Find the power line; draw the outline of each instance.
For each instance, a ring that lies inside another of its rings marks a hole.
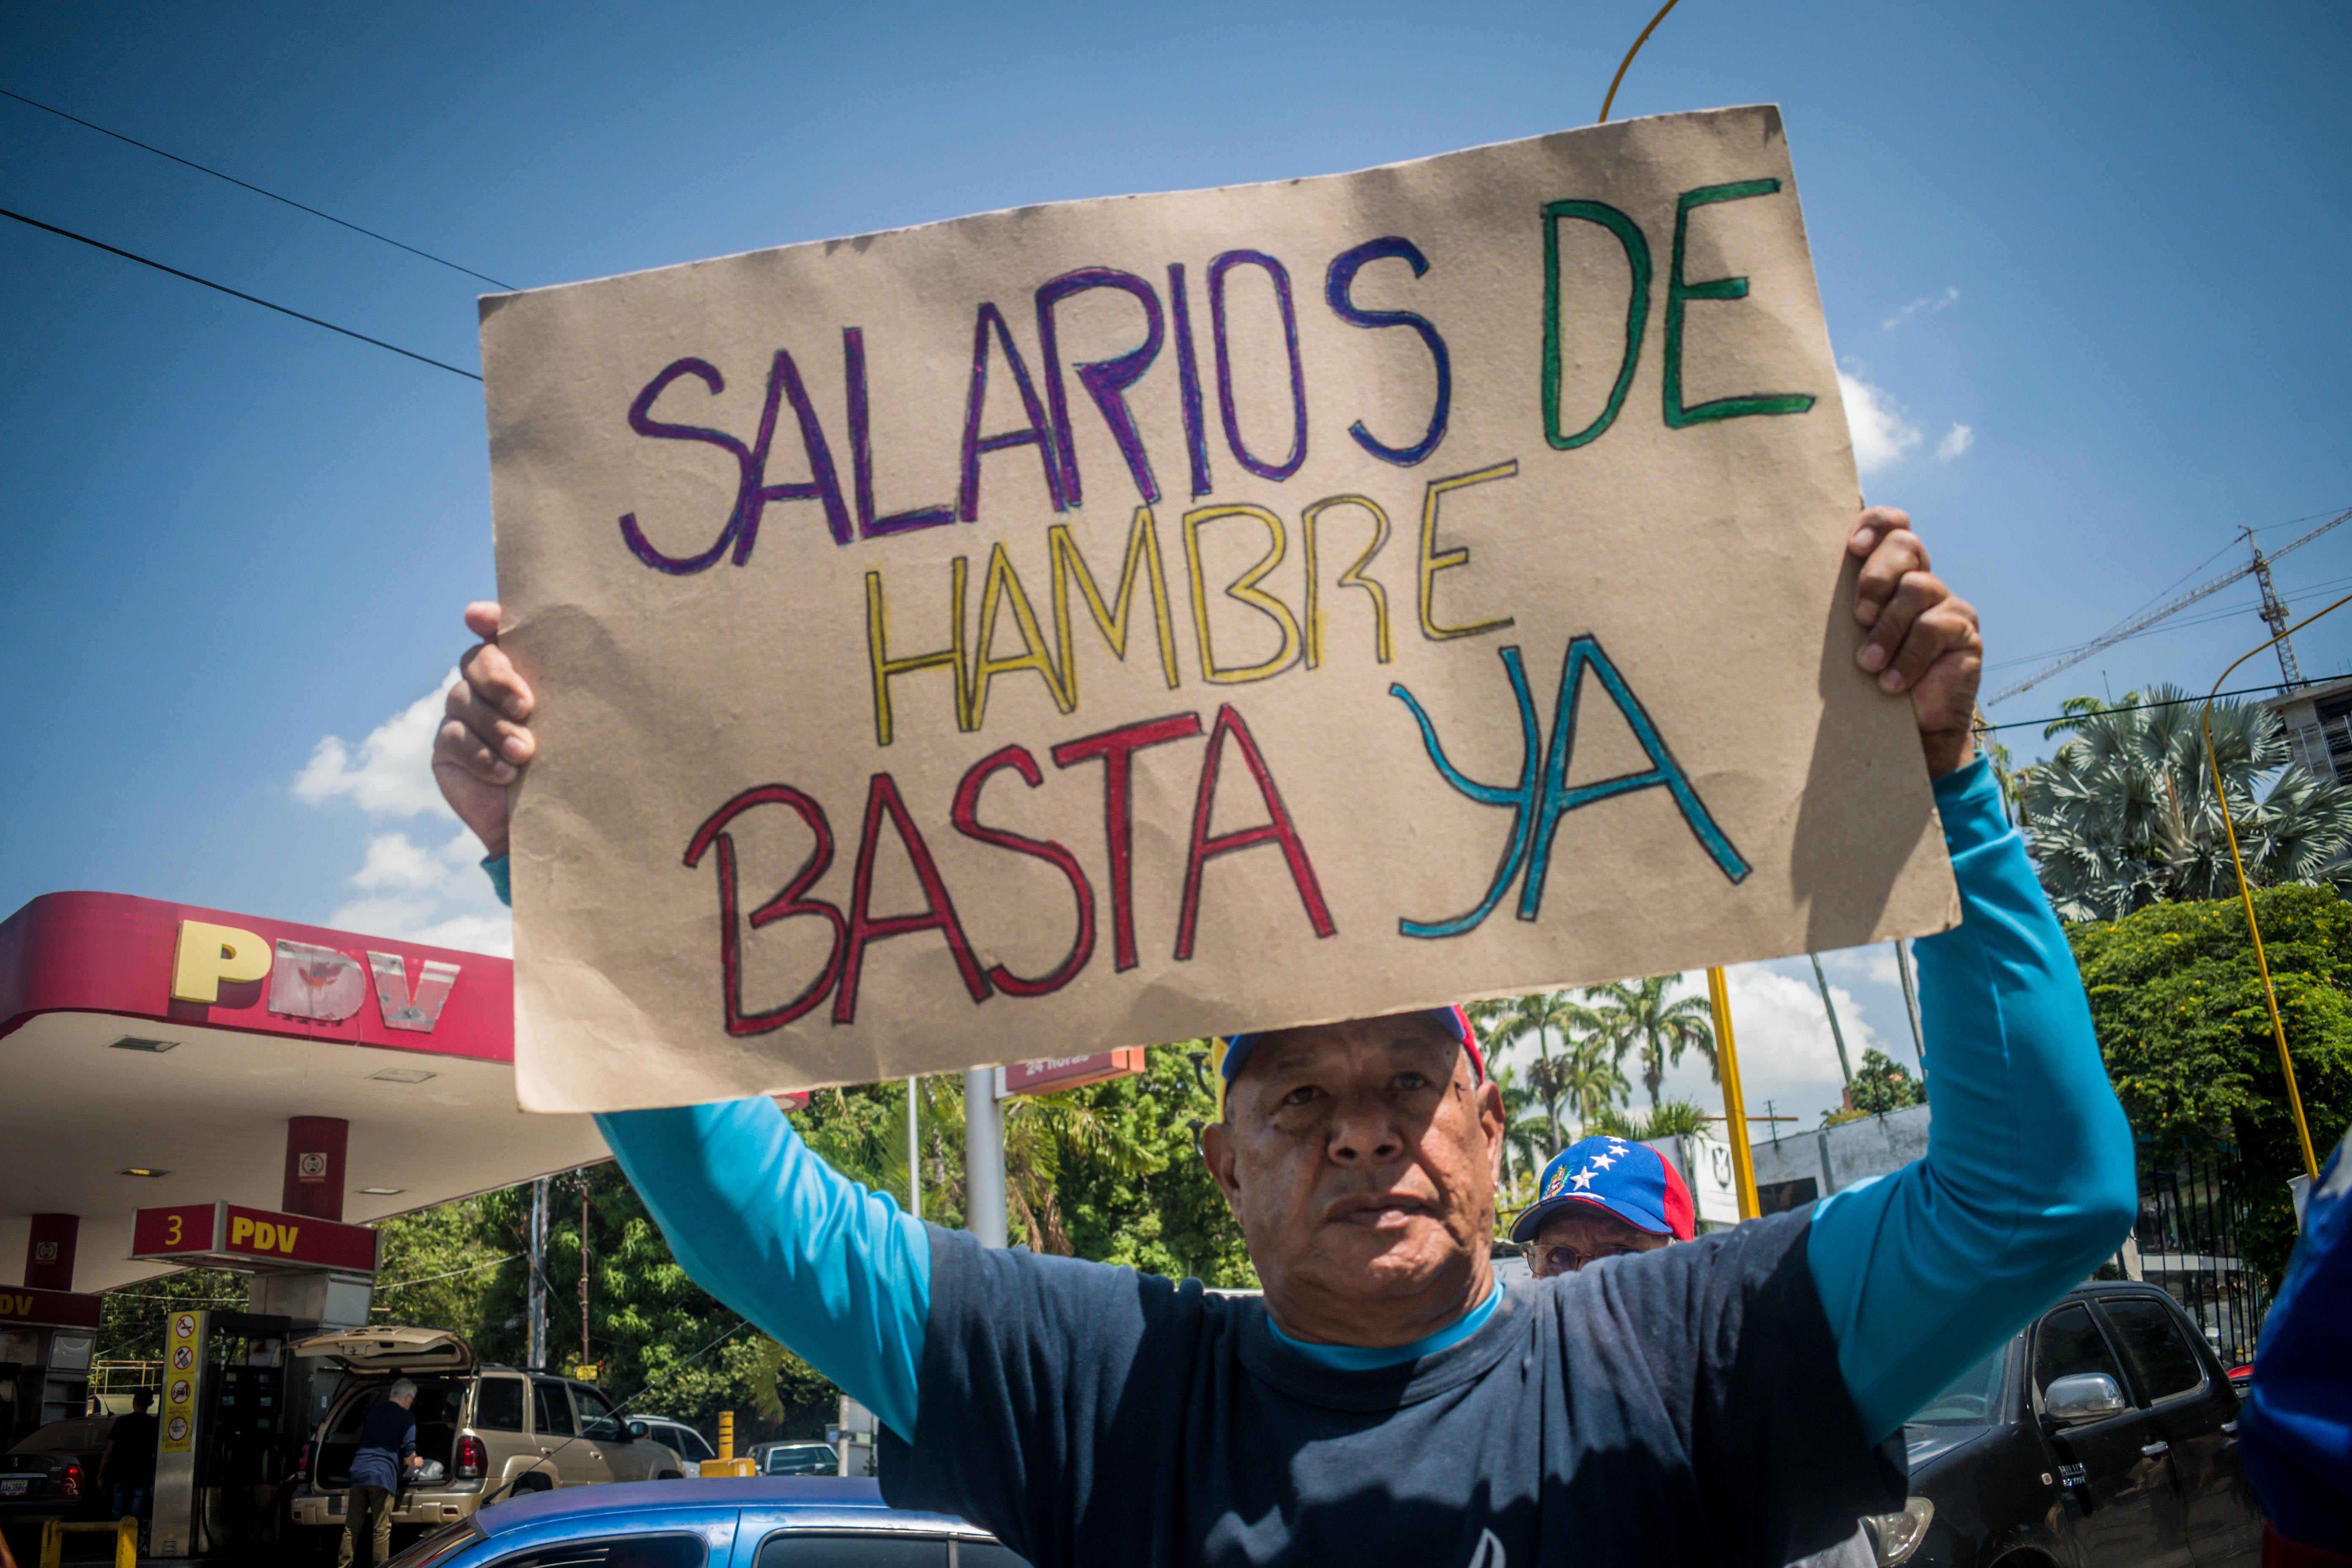
[[[0,216],[77,241],[322,328],[480,383],[483,379],[479,374],[254,296],[64,228],[5,209],[0,209]]]
[[[2192,703],[2202,703],[2210,699],[2190,697],[2180,699],[2105,708],[2076,713],[2063,713],[2047,718],[1975,727],[1974,732],[1980,734],[2014,728],[2078,721],[2107,714],[2131,712]],[[2280,682],[2268,685],[2239,689],[2213,694],[2214,699],[2286,689]]]
[[[1,95],[222,180],[404,251],[508,290],[515,287],[451,261],[197,163],[5,89],[0,89]]]

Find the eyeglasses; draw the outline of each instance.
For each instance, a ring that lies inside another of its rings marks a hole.
[[[1608,1244],[1588,1252],[1568,1244],[1538,1244],[1526,1245],[1524,1251],[1532,1275],[1537,1278],[1548,1278],[1580,1270],[1588,1264],[1610,1258],[1633,1255],[1642,1249],[1628,1244]]]

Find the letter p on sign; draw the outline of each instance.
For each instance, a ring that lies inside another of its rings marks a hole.
[[[272,957],[270,945],[257,935],[239,929],[185,920],[179,927],[170,995],[175,1000],[209,1004],[216,1002],[220,984],[261,981],[270,971]]]

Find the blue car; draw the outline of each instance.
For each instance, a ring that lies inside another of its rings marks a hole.
[[[886,1506],[870,1478],[760,1478],[619,1483],[532,1493],[499,1502],[425,1538],[394,1559],[388,1568],[1027,1568],[1025,1562],[983,1531],[952,1516],[899,1510]]]

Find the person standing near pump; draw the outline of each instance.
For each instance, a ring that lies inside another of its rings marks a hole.
[[[1904,1418],[2113,1252],[2137,1210],[2129,1131],[2105,1074],[2075,965],[1970,732],[1983,651],[1974,613],[1935,576],[1905,513],[1870,508],[1851,533],[1862,677],[1912,708],[1961,899],[1962,924],[1917,944],[1937,1072],[1929,1152],[1911,1168],[1794,1212],[1505,1290],[1491,1269],[1505,1112],[1458,1006],[1234,1037],[1223,1055],[1223,1113],[1201,1132],[1202,1156],[1242,1228],[1265,1295],[1236,1299],[1103,1265],[997,1249],[922,1222],[823,1165],[769,1099],[599,1116],[600,1129],[690,1275],[879,1415],[886,1499],[973,1519],[1034,1565],[1409,1562],[1444,1568],[1698,1562],[1778,1568],[1852,1537],[1857,1519],[1902,1505]],[[498,643],[499,606],[478,604],[433,762],[446,800],[482,840],[504,892],[508,787],[534,756],[531,689]],[[1735,637],[1718,653],[1727,692],[1739,684]]]
[[[348,1511],[338,1559],[338,1568],[351,1568],[355,1557],[357,1538],[363,1528],[372,1533],[372,1563],[380,1568],[391,1558],[392,1511],[403,1468],[415,1468],[423,1464],[415,1450],[415,1424],[412,1409],[418,1389],[413,1382],[404,1377],[392,1385],[385,1401],[369,1411],[362,1425],[357,1448],[351,1465]]]
[[[131,1395],[132,1411],[114,1420],[100,1461],[98,1481],[105,1489],[113,1519],[135,1516],[144,1521],[151,1510],[160,1426],[150,1408],[155,1400],[154,1390],[142,1387]]]

